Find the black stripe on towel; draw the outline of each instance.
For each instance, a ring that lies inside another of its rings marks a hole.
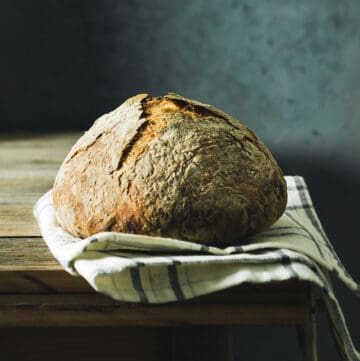
[[[205,253],[209,253],[209,246],[202,244],[200,250]]]
[[[293,186],[288,186],[287,189],[289,191],[295,191],[300,189],[296,186],[295,187]],[[300,188],[301,189],[307,190],[307,187],[305,185],[301,185]]]
[[[280,259],[281,264],[283,265],[285,269],[287,269],[292,278],[299,279],[300,279],[299,275],[298,274],[293,267],[291,258],[287,255],[281,250],[278,250],[277,253],[280,254],[281,258]]]
[[[177,269],[177,265],[181,264],[181,262],[173,259],[173,263],[172,264],[168,266],[168,273],[171,287],[176,297],[177,301],[183,301],[185,298],[181,288],[180,285],[178,277]]]
[[[89,240],[91,244],[98,242],[98,238],[96,236],[92,236],[87,239]]]
[[[244,247],[242,246],[233,246],[233,252],[242,253],[244,252]]]
[[[308,209],[312,209],[314,208],[313,205],[306,203],[299,205],[289,206],[285,209],[288,210],[300,210],[304,209],[304,210]]]
[[[267,231],[277,230],[292,229],[301,229],[302,231],[302,228],[298,226],[271,226]]]
[[[134,288],[137,292],[139,296],[141,304],[142,303],[149,303],[148,299],[146,295],[142,286],[140,275],[139,267],[140,265],[138,264],[134,267],[130,267],[130,272],[133,285]]]

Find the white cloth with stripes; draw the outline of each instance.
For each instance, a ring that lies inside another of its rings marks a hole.
[[[34,211],[43,237],[53,255],[70,274],[83,276],[94,289],[120,301],[151,303],[162,303],[174,301],[181,301],[244,283],[264,283],[297,279],[311,282],[318,290],[326,305],[338,348],[343,360],[360,360],[360,355],[354,348],[340,307],[332,289],[329,273],[334,274],[351,290],[360,296],[360,287],[346,271],[335,252],[322,227],[314,208],[303,178],[298,176],[287,176],[288,202],[286,210],[281,218],[272,226],[260,234],[248,240],[246,244],[224,248],[210,247],[180,240],[110,232],[99,233],[85,239],[76,238],[59,227],[56,220],[52,199],[51,190],[41,197],[35,206]]]

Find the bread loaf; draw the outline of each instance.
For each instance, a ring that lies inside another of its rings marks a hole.
[[[162,97],[150,97],[146,94],[140,94],[129,99],[111,113],[101,116],[72,148],[61,166],[56,178],[53,190],[53,200],[58,222],[66,230],[76,236],[85,237],[104,231],[112,231],[169,237],[217,246],[224,246],[241,242],[244,238],[257,234],[275,222],[284,211],[287,201],[286,184],[281,170],[268,149],[250,129],[217,108],[170,93]]]

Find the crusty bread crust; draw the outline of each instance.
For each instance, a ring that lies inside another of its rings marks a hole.
[[[287,201],[286,184],[281,170],[267,148],[249,128],[218,109],[174,94],[153,98],[140,94],[128,100],[112,112],[99,118],[90,129],[77,142],[70,151],[59,170],[53,189],[53,199],[58,222],[64,229],[77,236],[86,237],[101,231],[113,231],[171,237],[210,245],[223,246],[238,243],[248,236],[257,234],[275,222],[284,211]]]

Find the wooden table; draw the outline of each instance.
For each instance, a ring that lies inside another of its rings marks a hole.
[[[0,338],[1,354],[4,360],[11,360],[18,356],[25,360],[62,360],[66,357],[71,360],[97,360],[105,355],[105,360],[233,360],[232,325],[295,325],[302,333],[307,326],[308,312],[307,295],[309,291],[307,284],[298,282],[289,282],[263,286],[245,285],[180,303],[160,305],[142,305],[116,302],[105,296],[95,293],[83,279],[71,276],[65,272],[51,255],[43,241],[32,213],[33,204],[44,192],[50,189],[59,166],[71,146],[79,136],[79,132],[68,134],[10,134],[0,136]],[[28,358],[30,354],[37,356]]]

